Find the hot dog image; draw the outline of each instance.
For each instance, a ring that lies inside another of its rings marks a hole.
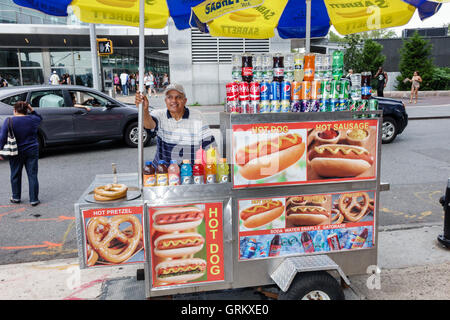
[[[287,216],[286,219],[289,224],[297,226],[310,226],[326,224],[330,224],[330,215],[328,211],[324,208],[319,206],[296,206],[288,209],[286,213]]]
[[[178,259],[166,261],[162,262],[157,265],[155,269],[156,273],[156,280],[160,282],[173,283],[182,283],[200,278],[204,275],[207,265],[205,260],[198,258],[194,258],[190,259]]]
[[[282,202],[277,200],[273,201],[271,200],[261,204],[254,205],[241,211],[240,213],[240,217],[243,222],[243,225],[247,228],[256,228],[264,225],[274,220],[282,215],[284,211],[284,206]]]
[[[301,158],[305,151],[305,144],[301,136],[296,133],[288,133],[290,134],[280,135],[271,139],[261,140],[246,146],[238,150],[235,157],[236,164],[239,166],[239,172],[244,179],[251,180],[256,180],[268,177],[280,172],[294,164]]]
[[[175,233],[171,234],[166,234],[159,237],[155,240],[154,245],[154,254],[162,258],[168,258],[181,257],[199,252],[203,248],[205,240],[200,234],[196,233]]]
[[[358,146],[339,144],[325,144],[323,145],[317,146],[310,150],[308,157],[311,168],[319,175],[323,177],[354,177],[363,173],[373,165],[374,161],[373,157],[367,149]]]
[[[204,212],[196,207],[192,206],[188,206],[186,207],[180,207],[166,208],[158,210],[153,214],[153,228],[157,231],[167,233],[189,229],[194,228],[200,225],[204,217]]]

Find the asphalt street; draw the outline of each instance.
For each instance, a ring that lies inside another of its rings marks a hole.
[[[111,163],[117,163],[118,173],[137,172],[137,150],[128,148],[119,142],[107,141],[90,145],[63,147],[49,149],[39,163],[40,198],[43,203],[37,207],[31,207],[28,203],[28,185],[25,173],[23,179],[22,203],[18,205],[10,204],[9,165],[6,161],[0,162],[0,178],[2,182],[0,190],[0,264],[6,264],[77,257],[77,251],[74,214],[74,204],[91,183],[96,174],[108,174],[112,172]],[[411,121],[403,134],[393,143],[382,147],[381,180],[390,183],[391,190],[381,194],[379,220],[380,226],[391,226],[409,224],[438,224],[443,222],[443,212],[438,200],[444,193],[447,180],[450,175],[450,147],[448,143],[450,136],[450,119],[436,119],[434,120],[417,120]],[[152,145],[144,149],[144,160],[152,160],[156,146]],[[213,107],[209,112],[212,117],[215,112]]]

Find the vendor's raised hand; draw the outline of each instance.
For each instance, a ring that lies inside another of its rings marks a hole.
[[[137,91],[135,97],[135,103],[138,108],[141,103],[145,109],[148,108],[149,103],[147,98],[146,96],[141,94],[140,91]]]

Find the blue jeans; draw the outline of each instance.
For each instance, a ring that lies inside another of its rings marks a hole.
[[[11,171],[11,177],[12,198],[16,200],[21,200],[21,194],[22,172],[24,164],[27,173],[29,185],[29,194],[30,202],[35,202],[39,201],[38,194],[39,194],[38,171],[38,162],[39,152],[38,148],[34,148],[20,153],[16,156],[9,158],[10,167]]]
[[[122,89],[123,95],[128,95],[128,86],[126,85],[122,85]]]

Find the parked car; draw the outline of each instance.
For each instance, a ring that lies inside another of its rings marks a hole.
[[[406,127],[408,123],[408,116],[404,105],[402,101],[389,98],[379,97],[375,97],[378,101],[379,105],[379,109],[383,110],[382,138],[382,143],[391,143],[395,139],[397,135],[402,133]]]
[[[81,86],[56,86],[45,85],[41,86],[32,86],[10,87],[0,89],[0,127],[6,118],[13,115],[13,106],[18,101],[27,101],[44,118],[38,131],[38,136],[41,152],[45,147],[69,144],[90,143],[102,140],[122,139],[128,147],[138,147],[138,111],[135,105],[125,104],[108,96],[97,90]],[[149,144],[156,133],[149,130],[144,130],[143,135],[144,146]],[[90,112],[83,108],[74,107],[75,102],[79,104],[91,107]]]

